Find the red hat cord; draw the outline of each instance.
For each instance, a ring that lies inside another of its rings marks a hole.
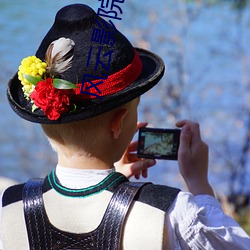
[[[126,87],[130,85],[132,83],[138,78],[142,71],[142,63],[138,54],[134,49],[135,55],[134,53],[134,58],[132,62],[124,68],[117,72],[109,76],[107,76],[100,81],[100,79],[96,80],[91,80],[93,81],[88,80],[83,83],[77,84],[80,88],[76,89],[75,92],[80,97],[76,99],[78,99],[83,100],[87,98],[92,98],[101,97],[114,94],[122,90]],[[89,89],[91,91],[83,91]]]

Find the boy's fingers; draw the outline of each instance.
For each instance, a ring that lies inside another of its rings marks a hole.
[[[146,170],[142,170],[142,176],[145,178],[149,177],[148,176],[148,169],[144,169]]]
[[[180,120],[182,121],[178,121],[176,124],[177,127],[182,127],[190,121],[186,120]]]
[[[138,181],[140,177],[140,174],[135,174],[134,176]]]
[[[128,147],[127,150],[128,152],[132,152],[137,150],[138,145],[138,141],[133,141],[135,142],[131,142]]]
[[[180,141],[179,152],[184,152],[189,151],[192,137],[191,135],[191,131],[189,126],[188,125],[184,125],[182,129],[180,137]]]
[[[134,172],[141,170],[147,169],[147,168],[151,167],[156,164],[156,161],[153,159],[143,159],[145,160],[141,160],[134,163],[132,163],[132,167],[133,171],[136,171]]]
[[[149,124],[146,122],[137,122],[137,126],[136,133],[139,129],[140,128],[145,127]]]
[[[194,125],[195,123],[195,122],[188,120],[180,120],[182,121],[178,121],[176,124],[177,127],[183,127],[185,125],[189,125],[190,127]]]
[[[131,142],[126,151],[129,152],[136,151],[138,146],[138,141],[133,141],[135,142]],[[140,128],[145,127],[149,124],[146,122],[138,122],[137,125],[136,133],[139,129]]]
[[[131,163],[136,162],[141,160],[141,158],[138,158],[136,154],[129,154],[127,157],[129,162]]]
[[[191,128],[192,130],[192,138],[193,136],[192,140],[195,142],[201,141],[201,137],[199,124],[197,123],[193,123]]]
[[[193,122],[189,120],[182,120],[176,123],[177,128],[178,127],[185,127],[183,126],[188,125],[190,128],[192,135],[192,140],[196,141],[201,140],[200,129],[199,124],[195,122]]]

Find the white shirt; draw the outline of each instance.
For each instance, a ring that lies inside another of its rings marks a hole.
[[[202,195],[194,196],[190,193],[186,192],[180,192],[171,206],[166,216],[166,229],[168,233],[168,237],[170,248],[168,249],[190,249],[194,250],[203,249],[209,250],[210,249],[224,249],[228,250],[239,249],[250,249],[250,238],[245,232],[237,223],[237,222],[223,212],[220,204],[214,197],[207,195]],[[83,188],[97,184],[110,174],[114,170],[89,170],[71,169],[57,166],[56,170],[56,174],[61,184],[67,188],[76,189]],[[0,199],[0,215],[1,215],[2,199]],[[3,249],[0,238],[0,250]],[[0,217],[0,225],[1,223],[1,216]]]

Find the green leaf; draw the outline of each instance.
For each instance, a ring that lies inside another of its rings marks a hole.
[[[44,80],[42,78],[28,75],[27,74],[23,74],[24,78],[28,81],[33,85],[36,86],[39,81]]]
[[[61,79],[56,78],[54,79],[53,80],[53,86],[58,89],[72,89],[79,88],[76,85],[68,81]]]
[[[38,107],[34,104],[32,106],[32,112],[33,112],[38,109],[40,108]]]
[[[69,112],[74,112],[77,108],[76,104],[73,104],[73,109]]]

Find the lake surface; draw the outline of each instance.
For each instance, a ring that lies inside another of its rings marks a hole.
[[[148,49],[162,56],[166,64],[166,74],[158,86],[143,96],[139,109],[139,120],[147,121],[154,127],[174,127],[176,121],[181,118],[193,119],[200,122],[203,137],[208,143],[210,147],[210,179],[216,190],[227,193],[230,189],[230,174],[232,169],[238,166],[239,157],[247,132],[246,125],[249,113],[250,55],[249,41],[250,37],[250,12],[249,7],[240,14],[228,5],[205,6],[200,4],[186,5],[181,1],[156,1],[150,0],[143,4],[139,0],[126,1],[122,6],[123,13],[121,21],[116,21],[115,25],[131,40],[134,45]],[[1,0],[0,5],[0,100],[0,175],[12,178],[20,182],[24,181],[33,176],[43,176],[55,166],[56,159],[43,135],[39,126],[22,120],[12,111],[7,102],[6,95],[6,85],[8,81],[17,70],[21,60],[25,57],[34,54],[44,36],[52,24],[56,13],[61,7],[74,2],[65,0],[39,1],[18,0],[14,1]],[[158,161],[157,165],[150,170],[150,181],[185,188],[178,172],[177,163],[172,161]],[[249,193],[250,169],[248,158],[244,170],[244,178],[239,172],[236,182],[236,190]],[[100,5],[100,0],[83,1],[96,10]]]

